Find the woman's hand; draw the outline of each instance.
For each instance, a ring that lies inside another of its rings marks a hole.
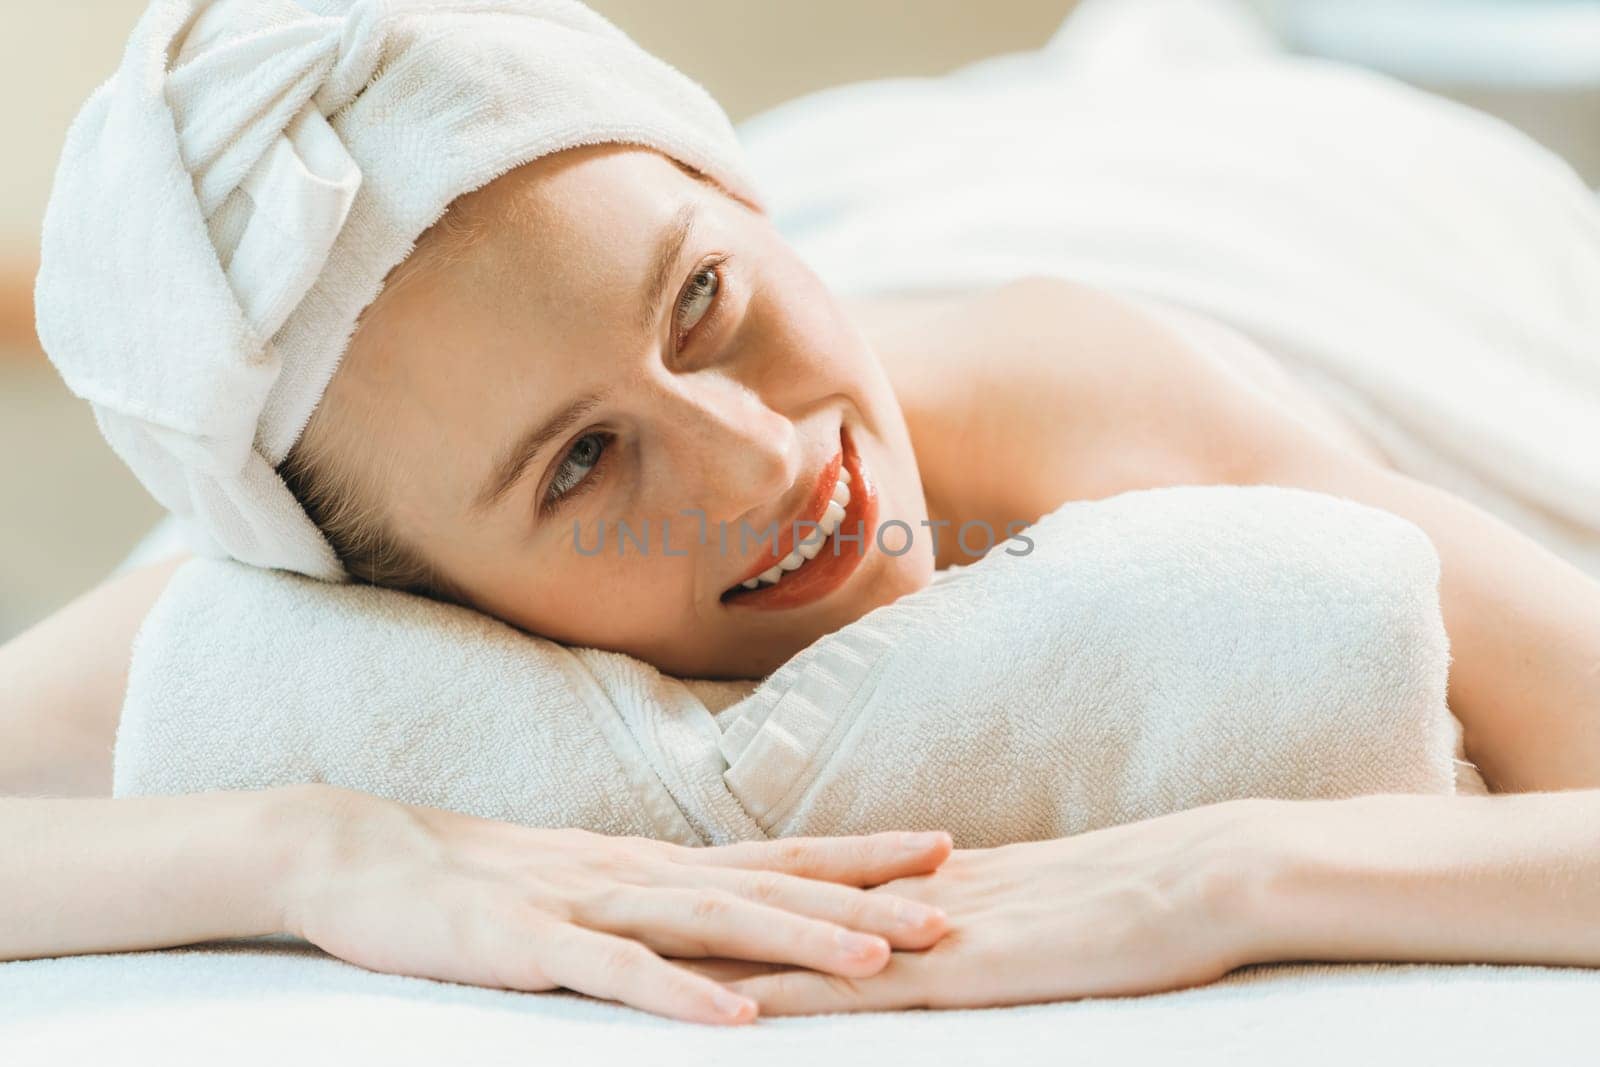
[[[1108,995],[1149,993],[1209,982],[1252,960],[1256,949],[1235,888],[1234,831],[1251,801],[1220,804],[1067,838],[956,852],[935,872],[902,878],[875,889],[940,907],[949,917],[949,932],[924,952],[895,952],[887,966],[867,977],[830,975],[724,961],[706,961],[689,965],[759,1002],[762,1013],[776,1015],[912,1008],[976,1008]]]
[[[294,884],[284,916],[285,929],[350,962],[378,971],[527,991],[565,988],[690,1021],[733,1023],[754,1019],[757,1005],[704,976],[660,956],[713,957],[785,963],[860,979],[886,964],[892,948],[923,948],[944,934],[944,917],[935,909],[860,887],[933,870],[949,856],[948,834],[800,838],[695,849],[640,837],[617,837],[570,829],[534,829],[320,786],[333,811]]]

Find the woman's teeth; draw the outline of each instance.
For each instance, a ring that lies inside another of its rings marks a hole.
[[[808,530],[787,557],[759,575],[742,583],[743,588],[755,589],[763,585],[776,584],[784,574],[795,570],[818,555],[828,538],[835,532],[842,521],[851,498],[849,487],[850,476],[848,470],[841,467],[832,497],[814,531]]]

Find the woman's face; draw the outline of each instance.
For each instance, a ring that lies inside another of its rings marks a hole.
[[[904,418],[880,363],[830,294],[762,216],[649,150],[604,146],[567,151],[518,169],[456,203],[452,218],[478,234],[449,256],[425,242],[416,254],[440,256],[369,308],[318,416],[338,423],[332,461],[357,464],[392,527],[478,609],[554,641],[626,652],[682,677],[762,676],[820,637],[927,583],[934,569],[924,496]],[[838,523],[841,502],[843,526],[811,560],[750,592],[740,583],[822,536],[804,521]],[[885,520],[902,519],[915,536],[894,528],[874,533]]]

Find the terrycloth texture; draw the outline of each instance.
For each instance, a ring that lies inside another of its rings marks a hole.
[[[980,287],[1034,274],[1068,277],[1208,315],[1251,337],[1374,439],[1400,469],[1472,499],[1600,578],[1600,201],[1562,160],[1500,121],[1371,73],[1279,53],[1242,5],[1214,0],[1084,0],[1045,50],[986,61],[941,78],[888,80],[839,87],[786,104],[740,127],[749,161],[778,227],[835,291],[848,295]]]
[[[158,500],[190,524],[202,550],[332,580],[344,575],[331,549],[274,471],[305,428],[342,356],[359,314],[450,201],[527,161],[582,143],[624,142],[656,147],[754,202],[728,118],[698,85],[640,49],[607,21],[571,0],[155,0],[135,27],[117,74],[93,95],[69,131],[46,214],[36,299],[39,337],[71,389],[91,402],[103,434]]]
[[[243,944],[225,947],[0,964],[0,1051],[8,1064],[141,1064],[180,1067],[382,1064],[386,1067],[438,1067],[442,1064],[694,1067],[810,1067],[820,1061],[858,1067],[898,1063],[929,1067],[1029,1067],[1067,1063],[1236,1067],[1352,1067],[1356,1065],[1447,1064],[1451,1067],[1580,1067],[1595,1062],[1592,1009],[1600,995],[1600,969],[1451,966],[1298,966],[1249,969],[1208,987],[1168,994],[962,1011],[869,1013],[762,1019],[750,1027],[722,1028],[685,1024],[567,992],[520,994],[366,972],[301,946]]]
[[[1444,705],[1448,651],[1437,599],[1438,559],[1422,531],[1392,514],[1310,491],[1264,487],[1184,487],[1065,505],[1001,547],[985,558],[816,642],[716,717],[695,689],[621,654],[563,649],[470,612],[371,587],[335,587],[213,560],[184,565],[138,636],[115,758],[115,794],[163,794],[323,780],[389,797],[529,824],[652,836],[688,844],[898,828],[947,828],[961,848],[1054,837],[1245,795],[1305,798],[1392,791],[1450,793],[1455,785],[1456,722]]]

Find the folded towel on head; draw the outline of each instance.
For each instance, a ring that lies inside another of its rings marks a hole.
[[[68,133],[44,222],[36,300],[39,337],[70,389],[90,402],[106,439],[159,501],[186,522],[197,548],[331,580],[345,576],[340,561],[275,470],[299,438],[336,369],[362,310],[375,298],[385,278],[454,200],[521,164],[575,145],[620,142],[654,147],[756,203],[741,169],[739,144],[723,111],[698,85],[640,48],[608,22],[574,0],[155,0],[135,26],[118,72],[90,98]]]
[[[1238,796],[1308,798],[1391,791],[1448,793],[1477,779],[1458,756],[1460,731],[1445,702],[1448,650],[1437,598],[1438,556],[1419,528],[1387,512],[1301,489],[1214,486],[1159,489],[1064,505],[986,557],[815,642],[762,682],[686,683],[621,654],[557,646],[470,611],[374,587],[336,586],[220,561],[194,560],[179,570],[139,633],[115,756],[115,795],[162,794],[322,780],[401,800],[541,826],[570,826],[706,845],[779,836],[943,827],[963,848],[1064,835]]]

